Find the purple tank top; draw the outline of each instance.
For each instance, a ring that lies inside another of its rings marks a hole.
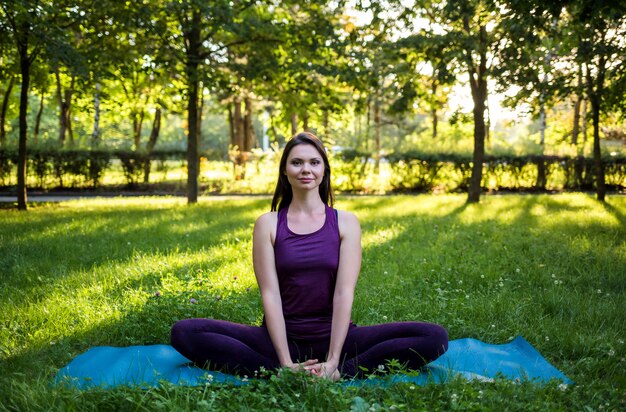
[[[297,234],[288,229],[287,218],[288,207],[279,211],[274,249],[276,266],[286,327],[287,336],[292,339],[322,339],[330,337],[333,307],[333,297],[339,260],[340,238],[336,211],[327,205],[325,224],[317,231],[307,234]]]

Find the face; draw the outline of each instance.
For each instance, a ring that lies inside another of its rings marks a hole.
[[[309,144],[298,144],[292,148],[288,155],[285,172],[292,189],[311,189],[319,187],[324,176],[324,161],[322,157],[315,147]]]

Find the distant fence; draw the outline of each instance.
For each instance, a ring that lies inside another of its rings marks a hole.
[[[64,150],[33,150],[28,153],[28,187],[48,190],[68,188],[91,189],[114,186],[130,187],[145,184],[166,184],[174,179],[181,185],[185,184],[186,164],[186,151],[157,151],[149,153],[118,151]],[[413,152],[398,153],[378,158],[367,153],[345,151],[331,155],[334,185],[338,191],[356,193],[417,192],[443,192],[466,191],[471,173],[472,162],[469,156],[443,154],[428,154]],[[592,190],[594,186],[593,162],[591,158],[581,157],[542,156],[530,155],[526,156],[486,156],[483,166],[483,177],[482,186],[487,190],[499,191]],[[261,162],[267,162],[270,156],[263,155],[249,159],[248,166],[257,180],[259,174],[265,173],[267,182],[248,184],[246,191],[264,193],[271,191],[276,172],[275,161],[261,166]],[[604,157],[605,179],[609,190],[622,191],[626,190],[626,157]],[[15,185],[17,154],[15,150],[0,150],[0,188],[6,189]],[[220,164],[221,174],[211,173],[213,190],[222,192],[237,191],[239,186],[223,183],[227,180],[240,180],[241,176],[231,176],[228,172],[230,163],[225,159]],[[177,171],[174,178],[166,170]],[[205,176],[204,183],[208,182],[211,178]]]

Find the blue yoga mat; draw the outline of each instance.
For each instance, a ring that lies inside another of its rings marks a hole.
[[[214,371],[208,371],[191,365],[189,361],[169,345],[150,345],[146,346],[114,347],[95,347],[78,356],[60,370],[55,378],[55,383],[63,383],[84,389],[92,387],[113,387],[121,385],[157,386],[163,380],[174,384],[194,386],[214,382],[242,385],[246,383],[246,379]],[[346,385],[365,385],[404,382],[422,385],[429,383],[444,383],[459,376],[469,380],[490,381],[499,376],[507,379],[543,383],[553,379],[559,380],[566,384],[574,383],[546,360],[523,337],[517,337],[510,343],[497,345],[485,343],[475,339],[467,338],[450,341],[448,351],[437,360],[427,365],[419,374],[386,376],[385,378],[347,381]]]

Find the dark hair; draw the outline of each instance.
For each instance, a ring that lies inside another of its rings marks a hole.
[[[292,188],[286,175],[286,169],[287,159],[290,152],[295,146],[302,144],[309,144],[316,148],[323,160],[324,164],[324,175],[321,183],[319,187],[319,193],[322,200],[325,204],[332,207],[334,202],[334,197],[331,185],[331,173],[329,161],[323,144],[319,138],[310,132],[301,132],[294,136],[286,145],[282,154],[279,168],[278,179],[271,206],[271,211],[280,210],[289,206],[292,200],[293,196]]]

